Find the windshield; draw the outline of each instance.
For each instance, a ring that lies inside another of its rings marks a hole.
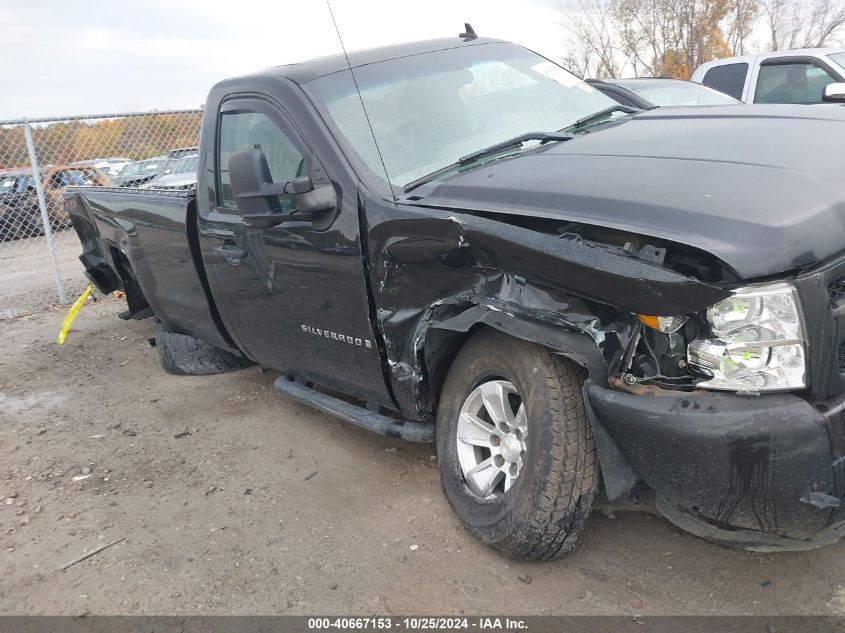
[[[91,169],[81,170],[83,169],[71,169],[66,172],[67,175],[68,185],[72,185],[79,186],[87,184],[93,184],[96,177],[96,172]]]
[[[120,177],[131,177],[143,175],[148,175],[157,173],[163,165],[165,161],[163,160],[155,160],[153,161],[140,161],[131,163],[122,169],[119,174]]]
[[[355,69],[355,76],[378,147],[374,146],[354,85],[346,72],[323,77],[306,84],[319,106],[324,108],[338,130],[374,173],[383,173],[379,152],[391,183],[399,187],[456,162],[461,157],[504,140],[530,132],[556,132],[593,113],[615,105],[614,101],[554,63],[517,45],[503,43],[477,45],[438,51],[361,66]]]
[[[653,104],[659,106],[683,106],[736,104],[740,102],[728,95],[703,85],[694,82],[666,80],[658,80],[654,82],[619,82],[619,84],[635,92]]]
[[[179,159],[174,161],[173,162],[170,167],[170,174],[179,174],[196,172],[198,165],[198,157],[196,156]]]
[[[830,54],[828,56],[841,67],[845,70],[845,52],[836,53]]]

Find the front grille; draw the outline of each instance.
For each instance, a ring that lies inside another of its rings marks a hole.
[[[828,286],[828,297],[831,308],[835,309],[845,304],[845,277],[841,277]]]
[[[806,332],[808,347],[808,396],[814,400],[821,400],[845,393],[845,256],[816,270],[797,277],[795,282],[801,301],[807,328]]]

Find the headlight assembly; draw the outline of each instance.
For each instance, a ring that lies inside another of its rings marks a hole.
[[[722,390],[741,391],[768,391],[801,389],[806,387],[806,363],[805,336],[799,302],[794,287],[788,283],[774,283],[737,289],[733,295],[708,309],[705,316],[711,330],[709,336],[692,341],[687,348],[687,360],[690,368],[706,376],[707,380],[698,383],[699,387]]]

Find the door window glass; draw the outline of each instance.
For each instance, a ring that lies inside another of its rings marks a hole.
[[[762,66],[759,71],[754,102],[759,103],[777,103],[800,104],[821,103],[823,88],[836,80],[822,67],[808,62],[795,62],[791,63]]]
[[[51,176],[49,180],[49,189],[58,189],[66,187],[71,183],[66,172],[64,171],[58,171]]]
[[[737,99],[741,99],[749,65],[746,63],[735,63],[716,66],[707,71],[705,75],[702,83]]]
[[[218,145],[219,201],[221,207],[236,209],[235,197],[232,191],[228,169],[228,161],[233,154],[255,148],[261,149],[266,157],[273,182],[278,183],[290,182],[298,176],[303,175],[304,158],[288,136],[266,115],[260,112],[244,111],[236,111],[222,113]],[[283,211],[295,209],[295,201],[292,195],[279,196]]]

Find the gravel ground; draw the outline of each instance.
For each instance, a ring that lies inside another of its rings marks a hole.
[[[45,236],[0,242],[0,319],[8,319],[38,311],[58,302],[55,275]],[[74,301],[88,283],[78,259],[82,249],[79,240],[73,228],[55,232],[53,236],[58,266],[68,301]]]
[[[728,550],[680,532],[664,520],[641,512],[594,513],[575,553],[553,563],[521,563],[499,555],[464,532],[441,495],[433,447],[405,444],[369,433],[278,396],[271,386],[277,373],[254,368],[232,374],[207,377],[172,377],[159,369],[156,351],[148,345],[155,323],[119,321],[122,304],[110,298],[84,307],[64,347],[53,344],[63,313],[45,312],[24,319],[0,321],[0,553],[0,614],[482,614],[845,614],[845,543],[814,552],[764,555]],[[62,571],[60,566],[117,539],[124,540]]]

